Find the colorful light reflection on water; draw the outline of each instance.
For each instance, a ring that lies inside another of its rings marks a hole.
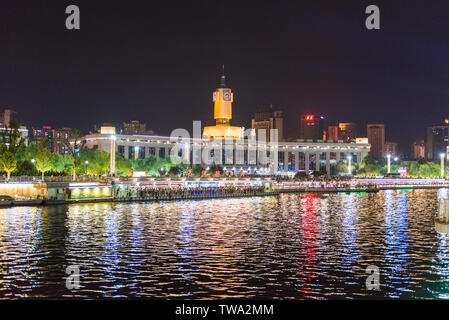
[[[432,190],[384,191],[375,194],[285,194],[278,197],[263,197],[155,203],[82,204],[67,206],[0,209],[0,298],[7,298],[171,298],[205,299],[224,298],[277,298],[294,299],[365,298],[449,298],[449,235],[435,232],[434,221],[439,199],[448,198],[448,189]],[[65,287],[66,267],[70,265],[79,265],[81,272],[81,289],[72,292]],[[371,264],[380,268],[380,291],[370,291],[365,288],[366,268]]]

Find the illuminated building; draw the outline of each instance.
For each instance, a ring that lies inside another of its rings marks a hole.
[[[53,129],[49,126],[44,126],[41,128],[32,128],[32,136],[31,141],[38,143],[43,139],[44,139],[49,143],[51,151],[56,153],[65,154],[68,152],[67,148],[65,144],[69,137],[70,132],[71,128],[65,128]]]
[[[308,140],[325,140],[324,134],[325,123],[324,116],[316,116],[312,114],[302,114],[300,120],[300,134],[298,138]]]
[[[267,150],[265,139],[258,139],[264,143],[256,143],[251,145],[251,141],[256,142],[256,135],[251,129],[244,133],[243,128],[231,126],[233,96],[231,90],[225,86],[225,79],[223,74],[220,87],[214,93],[215,113],[216,126],[204,128],[202,137],[200,127],[197,136],[180,139],[177,134],[172,137],[143,134],[126,135],[121,133],[117,134],[114,127],[104,128],[98,133],[88,135],[83,138],[86,142],[86,148],[96,149],[110,153],[112,149],[126,159],[146,158],[152,156],[166,158],[174,155],[193,166],[200,164],[205,168],[211,164],[204,161],[204,154],[208,159],[213,158],[213,164],[221,166],[223,170],[234,175],[249,174],[267,175],[292,173],[300,171],[308,172],[321,170],[326,171],[328,175],[335,175],[338,161],[347,162],[349,157],[354,165],[360,163],[370,150],[370,146],[367,142],[355,143],[344,143],[337,141],[323,141],[324,117],[317,117],[308,114],[304,118],[305,129],[303,134],[313,140],[300,139],[285,141],[273,138]],[[281,112],[276,111],[256,114],[253,120],[253,128],[282,130]],[[229,138],[223,143],[223,138]]]
[[[28,144],[28,129],[24,126],[20,126],[18,130],[21,135],[22,138],[24,138],[25,145],[27,146]],[[0,131],[4,131],[6,129],[4,125],[2,124],[0,124]]]
[[[389,154],[392,156],[396,156],[397,154],[397,143],[388,141],[386,141],[384,146],[385,150],[386,151],[384,151],[386,155]]]
[[[116,133],[116,128],[112,126],[101,126],[99,132],[104,135],[104,134],[115,135]]]
[[[68,149],[66,145],[66,143],[68,140],[70,136],[71,128],[60,128],[58,129],[53,129],[52,132],[52,152],[63,154],[67,154],[68,153]]]
[[[45,139],[50,145],[51,147],[52,143],[52,128],[49,126],[44,126],[41,128],[36,128],[32,127],[31,133],[32,133],[30,141],[32,141],[36,143],[38,143],[43,139]]]
[[[10,126],[11,122],[19,123],[18,113],[16,111],[9,109],[5,109],[0,112],[0,123],[8,127]]]
[[[412,144],[411,151],[411,155],[413,159],[424,158],[425,158],[425,143],[423,139],[416,139]]]
[[[269,110],[265,111],[258,112],[254,114],[254,118],[252,120],[252,129],[256,129],[256,136],[259,140],[258,130],[265,130],[266,134],[266,141],[269,142],[270,138],[269,134],[272,129],[278,129],[278,141],[284,141],[283,132],[283,116],[282,111],[278,110],[274,111],[271,104]]]
[[[346,162],[348,156],[352,156],[352,164],[358,164],[370,152],[370,145],[366,143],[311,142],[296,140],[298,141],[280,142],[272,154],[274,163],[263,165],[258,165],[259,155],[250,160],[247,141],[243,146],[245,156],[240,160],[236,157],[237,150],[233,149],[230,157],[226,157],[223,151],[222,159],[216,162],[228,171],[234,171],[234,175],[242,170],[247,174],[253,173],[264,174],[279,174],[291,172],[322,170],[331,175],[335,174],[336,166],[339,160]],[[115,150],[125,159],[145,158],[153,155],[160,158],[168,158],[175,147],[179,148],[180,142],[176,142],[166,136],[132,135],[126,135],[116,134],[114,142],[109,134],[91,134],[84,137],[87,148],[96,149],[110,153],[112,143]],[[214,142],[206,138],[199,139],[191,138],[182,148],[177,155],[190,164],[193,160],[193,145],[199,145],[204,147]],[[208,165],[203,163],[203,168]]]
[[[360,138],[356,138],[355,142],[358,143],[364,144],[368,144],[369,142],[368,143],[368,138],[362,137],[358,137]]]
[[[339,139],[339,127],[337,126],[328,126],[328,140],[333,141],[338,141]]]
[[[4,110],[0,112],[0,131],[4,131],[6,128],[11,126],[11,123],[14,123],[19,124],[19,120],[17,112],[14,111],[10,109],[4,109]],[[23,138],[24,138],[25,144],[26,145],[28,145],[28,129],[24,126],[19,126],[18,130]]]
[[[357,134],[357,127],[355,123],[339,123],[339,140],[341,140],[344,142],[354,142],[356,138]]]
[[[219,88],[213,93],[214,109],[214,118],[216,121],[216,125],[207,127],[204,128],[203,137],[207,138],[216,139],[241,139],[243,136],[244,127],[235,127],[230,125],[230,121],[232,118],[232,112],[233,94],[230,88],[226,87],[226,81],[223,67],[223,74],[222,74]]]
[[[128,123],[126,122],[123,123],[123,134],[127,135],[142,134],[147,134],[151,135],[155,133],[152,131],[147,131],[146,123],[139,122],[138,120],[133,120]]]
[[[446,150],[449,145],[449,119],[444,119],[443,125],[428,127],[427,130],[427,138],[426,147],[427,159],[432,160],[439,159],[441,153],[446,153]]]
[[[379,159],[383,157],[385,153],[385,128],[383,124],[368,124],[367,127],[367,133],[368,141],[371,146],[370,155],[375,159]]]

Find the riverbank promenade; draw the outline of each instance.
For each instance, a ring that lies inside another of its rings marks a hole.
[[[269,177],[249,178],[215,178],[211,177],[203,178],[114,178],[82,177],[73,183],[65,177],[60,178],[54,177],[47,178],[43,181],[36,178],[26,179],[22,178],[0,184],[0,207],[15,206],[46,205],[95,202],[118,202],[188,200],[241,197],[264,196],[274,196],[283,193],[355,193],[377,192],[381,190],[403,190],[449,188],[449,181],[442,179],[387,178],[358,178],[343,180],[334,180],[330,179],[301,181],[277,179]]]

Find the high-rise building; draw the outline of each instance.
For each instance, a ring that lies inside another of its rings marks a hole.
[[[28,129],[24,126],[20,126],[20,121],[18,115],[18,113],[13,110],[9,109],[5,109],[1,111],[0,112],[0,130],[3,131],[7,128],[5,127],[10,127],[12,123],[15,123],[19,125],[18,131],[20,132],[22,138],[24,138],[25,144],[26,145],[28,145],[28,138],[29,140],[28,133]]]
[[[274,111],[271,104],[269,110],[258,112],[255,113],[252,122],[252,129],[255,129],[257,139],[259,139],[258,132],[259,129],[264,129],[266,136],[266,141],[269,142],[270,140],[270,129],[278,129],[278,141],[284,141],[283,132],[283,115],[282,111],[278,110]]]
[[[355,123],[339,123],[339,140],[341,140],[346,143],[354,142],[356,138],[357,134],[357,127]]]
[[[368,124],[367,127],[367,135],[369,144],[371,145],[370,154],[374,159],[379,159],[383,157],[385,153],[385,128],[383,124]]]
[[[446,153],[447,148],[449,145],[449,119],[444,119],[444,125],[428,127],[427,130],[427,134],[426,153],[427,159],[432,160],[439,159],[441,153]]]
[[[123,134],[130,135],[140,135],[153,134],[155,133],[151,131],[147,131],[147,128],[146,123],[141,122],[137,120],[133,120],[128,123],[126,122],[123,123]]]
[[[16,111],[9,109],[5,109],[0,112],[0,123],[1,123],[5,126],[9,127],[11,124],[11,122],[15,122],[15,123],[19,124],[19,121],[18,114]]]
[[[300,134],[299,138],[309,140],[309,139],[314,140],[323,140],[325,129],[325,123],[324,116],[316,116],[312,114],[302,114],[300,120]]]
[[[328,126],[328,140],[334,141],[338,141],[339,139],[339,127],[337,126]]]
[[[386,141],[384,145],[384,153],[385,155],[390,154],[392,156],[397,156],[397,143],[395,142]]]
[[[411,155],[412,159],[425,158],[425,143],[424,139],[417,139],[412,143],[411,150]]]
[[[51,147],[52,143],[53,131],[51,127],[49,126],[44,126],[40,128],[38,128],[32,127],[31,132],[31,136],[30,143],[31,141],[37,143],[38,143],[43,139],[45,139],[50,145]]]
[[[62,128],[58,129],[54,129],[52,132],[52,152],[63,154],[64,154],[68,153],[68,149],[66,145],[66,143],[70,137],[70,133],[71,129],[69,128]]]

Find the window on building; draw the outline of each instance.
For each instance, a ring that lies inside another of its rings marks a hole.
[[[124,158],[125,156],[125,146],[121,145],[118,146],[118,151],[120,155]]]

